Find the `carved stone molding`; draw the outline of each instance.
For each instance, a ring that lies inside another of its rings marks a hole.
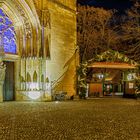
[[[37,10],[39,16],[40,22],[42,26],[47,27],[50,29],[51,27],[51,22],[50,24],[51,20],[50,17],[50,13],[48,9],[44,9],[46,10]]]
[[[0,84],[3,84],[4,83],[5,75],[6,66],[1,60],[0,65]]]
[[[26,38],[30,38],[31,36],[31,32],[32,30],[29,18],[23,9],[23,7],[15,0],[11,0],[15,6],[16,9],[17,7],[18,12],[19,10],[20,16],[21,16],[23,20],[23,24],[26,36]]]
[[[15,1],[15,5],[20,13],[20,14],[22,17],[24,21],[24,27],[27,39],[28,38],[32,37],[31,36],[31,31],[32,31],[29,19],[26,14],[22,7],[17,3]]]

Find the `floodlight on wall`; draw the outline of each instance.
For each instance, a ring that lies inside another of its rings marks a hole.
[[[28,93],[28,97],[32,99],[32,100],[36,100],[40,98],[41,97],[41,93],[36,91],[36,92],[31,91],[29,92]]]

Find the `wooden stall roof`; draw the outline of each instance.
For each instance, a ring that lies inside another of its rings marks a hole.
[[[122,63],[118,62],[96,62],[91,64],[87,67],[100,68],[107,68],[120,69],[136,69],[136,65],[132,65],[127,63],[123,63],[122,61]]]

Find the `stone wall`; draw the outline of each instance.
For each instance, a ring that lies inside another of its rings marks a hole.
[[[69,3],[63,3],[63,0],[60,0],[58,1],[65,5],[64,6],[60,5],[61,4],[49,2],[48,8],[51,13],[51,41],[50,54],[50,58],[51,59],[47,60],[47,66],[46,71],[47,69],[47,74],[50,80],[53,84],[53,88],[55,88],[55,92],[64,91],[65,91],[70,95],[71,95],[75,94],[74,85],[75,78],[74,80],[75,72],[75,61],[74,57],[72,57],[74,54],[76,46],[76,21],[75,2],[69,1]]]

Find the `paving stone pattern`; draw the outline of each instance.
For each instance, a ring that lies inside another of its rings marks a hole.
[[[140,140],[140,100],[129,99],[115,98],[112,99],[108,98],[102,99],[98,98],[100,99],[84,100],[70,101],[66,101],[55,103],[57,102],[8,102],[0,103],[0,140]]]

